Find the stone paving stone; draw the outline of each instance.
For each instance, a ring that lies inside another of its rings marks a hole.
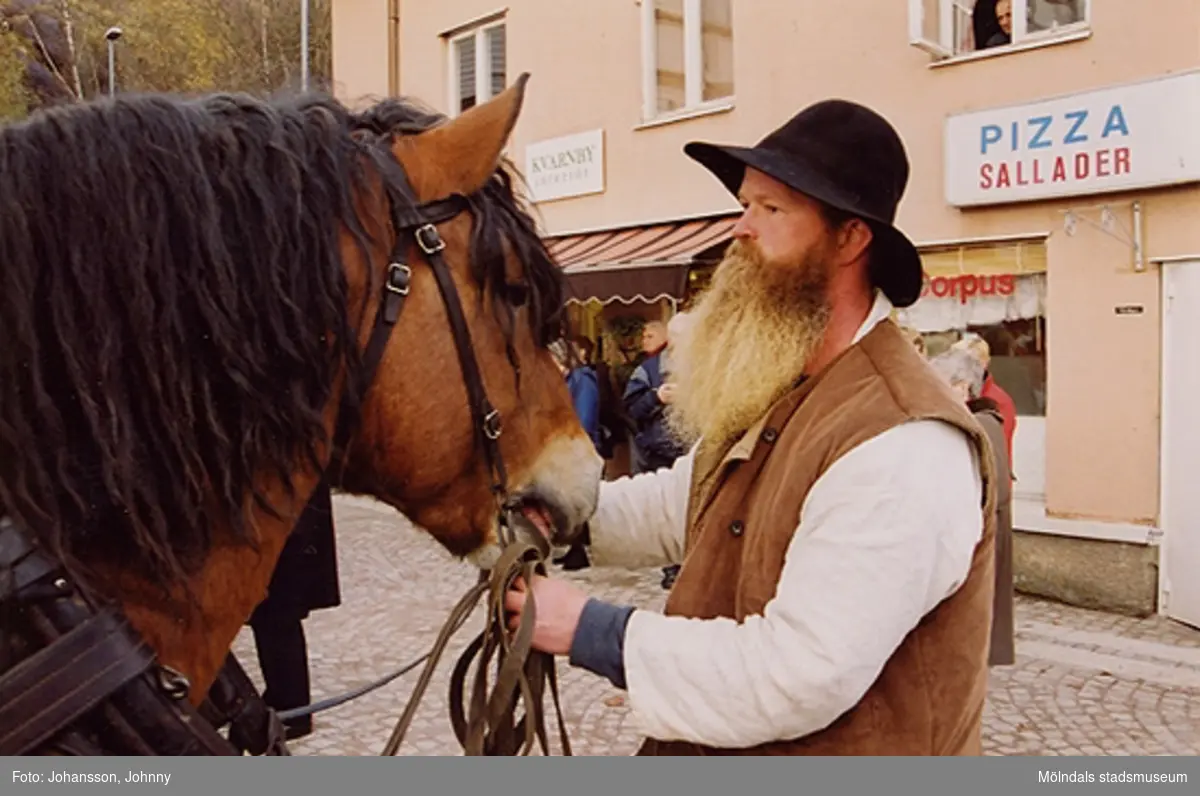
[[[1200,688],[1190,686],[1194,656],[1200,655],[1200,632],[1159,617],[1138,620],[1019,596],[1016,603],[1017,662],[991,671],[982,745],[986,755],[1200,755]],[[336,695],[372,680],[427,652],[450,608],[478,577],[470,566],[455,559],[390,508],[367,500],[338,496],[335,501],[343,600],[341,607],[314,613],[306,622],[314,700]],[[641,735],[621,691],[560,659],[557,671],[570,741],[576,755],[630,755],[641,745]],[[383,749],[419,675],[417,669],[372,693],[315,716],[315,733],[289,745],[297,755],[377,755]],[[398,754],[407,755],[461,755],[449,721],[447,689],[450,667],[482,624],[479,610],[449,645]],[[598,597],[654,610],[662,609],[666,594],[659,585],[661,570],[594,569],[557,574],[578,582]],[[233,647],[254,682],[262,686],[251,634],[245,627]],[[1138,678],[1107,670],[1115,657],[1127,662]],[[553,754],[559,754],[551,702],[547,698]]]

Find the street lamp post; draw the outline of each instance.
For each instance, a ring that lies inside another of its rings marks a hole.
[[[115,43],[122,35],[122,28],[113,26],[106,31],[105,36],[107,43],[108,67],[108,91],[110,98],[115,97]]]

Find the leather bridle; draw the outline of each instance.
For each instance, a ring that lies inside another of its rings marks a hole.
[[[68,579],[64,567],[28,539],[8,518],[0,518],[0,611],[20,610],[33,619],[40,648],[0,675],[0,756],[30,754],[45,749],[68,754],[104,755],[104,747],[76,726],[80,720],[103,723],[106,732],[117,732],[124,753],[192,755],[288,754],[279,717],[266,706],[231,653],[201,709],[193,709],[185,698],[189,688],[186,678],[157,662],[150,648],[114,606],[98,606]],[[536,607],[532,598],[526,601],[515,636],[508,635],[503,599],[515,578],[543,574],[549,547],[547,540],[518,541],[511,519],[517,508],[508,491],[508,476],[499,446],[503,419],[487,397],[457,289],[443,254],[446,245],[436,227],[469,209],[467,198],[459,195],[420,204],[402,167],[391,152],[390,135],[381,137],[375,161],[382,173],[395,238],[371,331],[354,384],[347,384],[336,424],[326,480],[334,466],[343,465],[358,413],[348,409],[355,398],[360,412],[411,289],[413,269],[407,254],[418,251],[436,279],[454,336],[475,433],[489,469],[502,550],[499,562],[455,606],[427,659],[425,670],[383,753],[395,754],[446,644],[486,593],[489,597],[484,629],[468,646],[452,672],[450,720],[467,754],[529,753],[535,738],[548,755],[541,701],[547,686],[554,699],[563,753],[571,753],[560,706],[553,658],[530,647]],[[477,655],[479,659],[468,705],[464,705],[466,672]],[[495,655],[500,670],[489,694],[486,670]],[[525,714],[518,723],[513,719],[519,698],[524,700]],[[230,741],[217,733],[228,722]]]
[[[544,562],[549,553],[549,542],[536,533],[532,542],[517,539],[510,518],[518,509],[508,492],[507,473],[498,443],[502,430],[502,417],[488,399],[453,278],[442,254],[446,246],[435,226],[466,210],[466,198],[458,195],[428,203],[419,204],[404,171],[391,154],[391,146],[384,146],[388,156],[381,161],[389,198],[395,240],[380,305],[363,360],[366,393],[411,286],[412,269],[406,257],[410,239],[430,267],[439,286],[456,344],[476,436],[488,466],[497,508],[496,521],[503,552],[490,574],[481,572],[480,581],[455,605],[427,659],[425,668],[382,754],[395,755],[446,645],[485,593],[489,596],[485,627],[462,654],[452,674],[450,700],[451,719],[457,736],[467,754],[516,754],[519,736],[524,735],[522,753],[528,753],[536,738],[545,754],[549,754],[542,711],[543,689],[550,689],[557,715],[563,754],[572,754],[560,706],[554,657],[531,649],[536,607],[532,598],[527,600],[514,638],[508,638],[504,595],[518,576],[529,583],[535,574],[545,574]],[[464,706],[465,681],[472,658],[479,657],[469,706]],[[500,668],[489,696],[486,670],[494,654]],[[341,451],[348,436],[348,424],[339,422],[334,448]],[[514,713],[519,696],[525,703],[525,716],[514,725]]]

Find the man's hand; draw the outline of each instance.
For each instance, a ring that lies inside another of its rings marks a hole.
[[[675,385],[672,383],[665,383],[657,389],[656,393],[660,401],[665,404],[671,404],[673,401],[675,393]]]
[[[536,618],[531,646],[541,651],[557,655],[565,655],[569,653],[587,598],[586,594],[569,582],[536,575],[533,581],[532,590],[536,608]],[[513,613],[508,622],[509,630],[516,630],[529,592],[522,578],[517,578],[505,596],[505,609]]]

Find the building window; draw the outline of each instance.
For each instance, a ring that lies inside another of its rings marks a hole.
[[[927,249],[921,253],[927,277],[920,299],[909,307],[896,310],[896,320],[922,334],[928,357],[936,356],[971,331],[988,341],[991,359],[990,371],[997,384],[1013,398],[1019,416],[1045,417],[1046,409],[1046,245],[1042,239],[970,246],[952,246]]]
[[[969,325],[964,329],[929,332],[922,332],[928,356],[932,358],[943,352],[968,333],[978,334],[987,342],[990,354],[989,373],[995,381],[1013,400],[1017,416],[1046,417],[1046,321],[1045,316],[1027,319],[1013,319],[986,325]]]
[[[1090,0],[910,0],[910,42],[940,58],[954,57],[987,50],[1002,51],[1009,46],[1051,41],[1087,30]]]
[[[726,104],[734,96],[732,0],[642,0],[643,15],[644,105],[643,117],[647,121],[712,105]]]
[[[479,26],[455,35],[449,39],[450,115],[454,116],[501,93],[506,86],[506,28],[503,22]]]

